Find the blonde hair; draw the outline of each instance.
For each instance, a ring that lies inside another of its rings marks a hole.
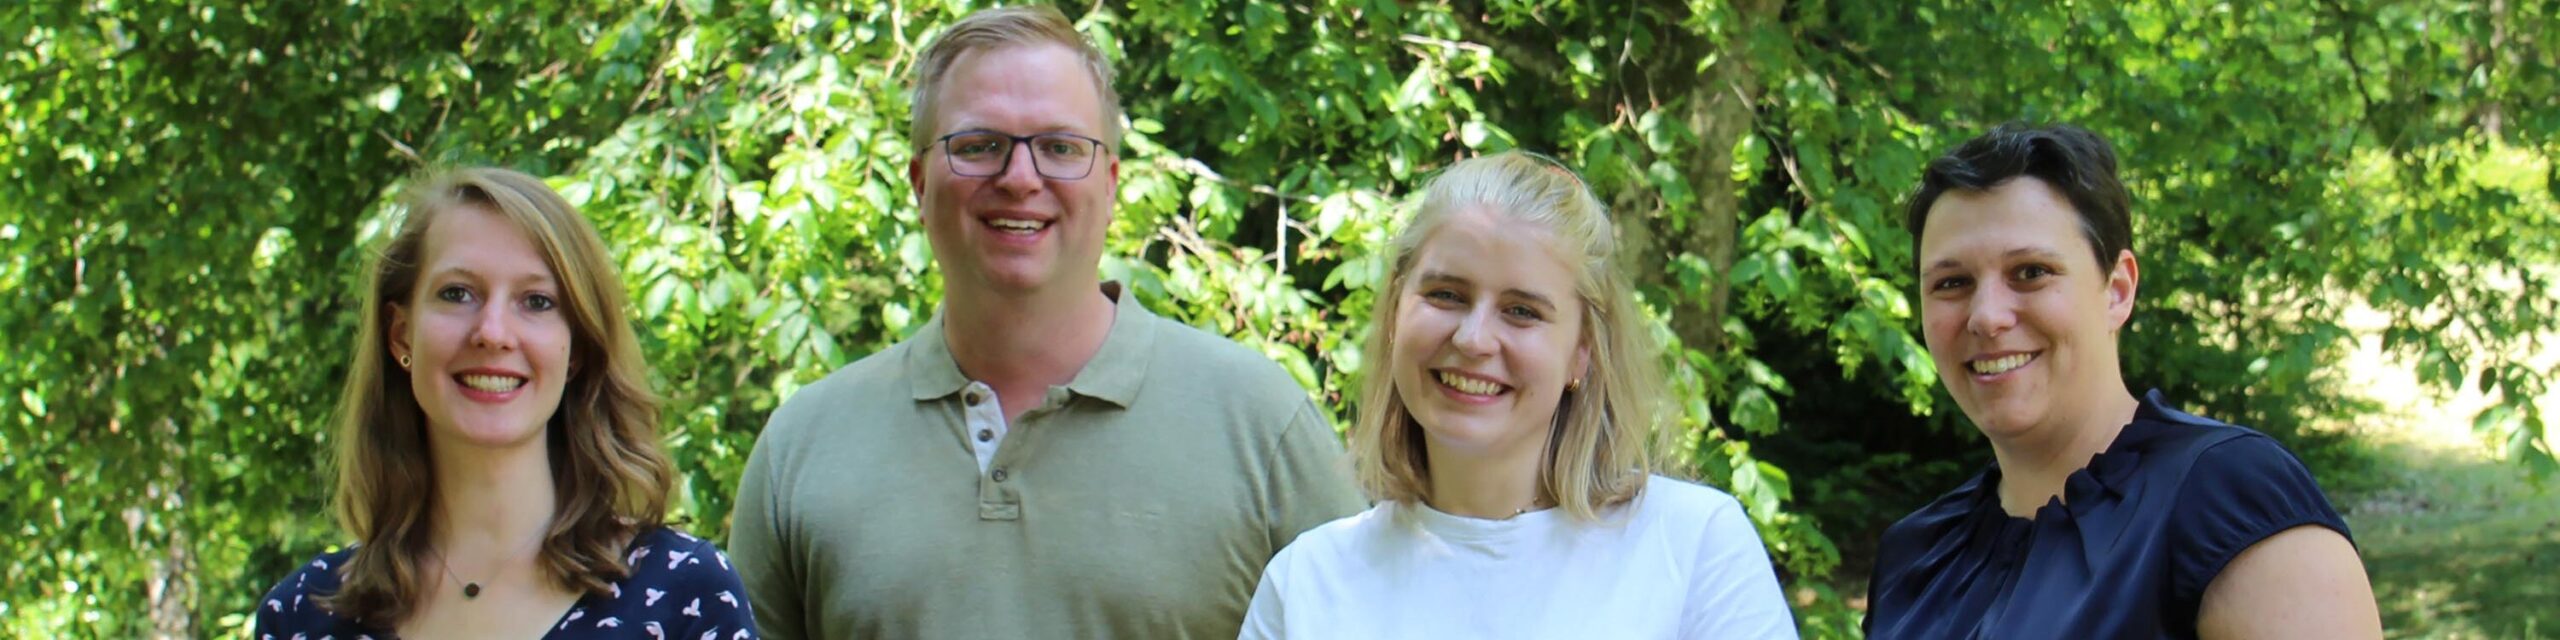
[[[561,404],[545,426],[557,507],[543,539],[538,570],[564,588],[590,594],[607,593],[610,582],[628,576],[619,545],[644,528],[663,524],[675,470],[658,442],[658,399],[649,388],[647,367],[625,310],[625,293],[612,261],[595,229],[552,189],[532,176],[502,168],[462,168],[427,173],[403,197],[407,217],[398,233],[370,264],[368,288],[338,421],[336,515],[358,544],[342,567],[343,587],[321,601],[340,615],[378,626],[395,626],[416,610],[429,576],[420,565],[436,523],[438,498],[422,409],[412,391],[410,373],[397,364],[387,342],[392,304],[408,304],[416,292],[428,231],[437,220],[458,210],[478,208],[508,219],[534,240],[560,285],[561,308],[572,330],[571,362]]]
[[[1539,484],[1570,516],[1596,521],[1599,509],[1634,499],[1656,466],[1653,456],[1661,434],[1663,376],[1652,336],[1634,299],[1629,277],[1614,263],[1617,246],[1614,227],[1602,205],[1578,176],[1555,160],[1527,152],[1510,151],[1457,162],[1428,183],[1422,203],[1390,244],[1389,289],[1379,294],[1362,360],[1368,363],[1350,443],[1356,475],[1364,490],[1377,500],[1420,501],[1431,495],[1424,437],[1393,381],[1394,321],[1413,282],[1412,264],[1419,250],[1454,213],[1481,208],[1515,223],[1534,225],[1551,232],[1566,256],[1576,256],[1575,290],[1583,308],[1581,344],[1589,350],[1590,370],[1577,390],[1566,391],[1557,409]]]
[[[920,149],[932,142],[940,125],[935,103],[954,63],[964,54],[1016,46],[1055,44],[1075,52],[1090,73],[1100,102],[1102,139],[1107,148],[1116,149],[1122,136],[1120,99],[1114,87],[1115,73],[1109,60],[1057,9],[1043,5],[994,8],[976,12],[949,26],[925,48],[914,71],[913,87],[910,99],[910,143]]]

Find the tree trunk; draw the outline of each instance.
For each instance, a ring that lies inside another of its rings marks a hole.
[[[1698,216],[1684,229],[1674,229],[1658,216],[1654,228],[1632,243],[1640,249],[1642,273],[1662,273],[1665,262],[1682,251],[1702,257],[1711,269],[1703,290],[1681,300],[1695,305],[1673,315],[1670,327],[1688,347],[1709,353],[1722,350],[1727,340],[1723,325],[1729,312],[1732,287],[1728,274],[1736,259],[1742,186],[1732,175],[1733,152],[1745,136],[1752,135],[1760,91],[1758,72],[1751,64],[1750,39],[1757,30],[1776,27],[1780,6],[1773,0],[1742,0],[1729,6],[1734,22],[1726,24],[1727,42],[1717,51],[1701,40],[1696,47],[1674,47],[1676,53],[1648,69],[1650,86],[1679,89],[1680,121],[1699,138],[1684,156],[1672,159],[1697,195]],[[1716,62],[1697,74],[1695,63],[1713,53]]]

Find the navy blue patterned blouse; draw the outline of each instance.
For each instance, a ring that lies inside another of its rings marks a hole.
[[[628,578],[611,584],[610,594],[584,594],[543,637],[553,639],[625,638],[656,640],[745,640],[757,637],[750,605],[741,582],[723,553],[709,542],[663,526],[638,534],[628,546],[625,559],[632,572]],[[260,640],[388,640],[397,636],[388,630],[366,627],[317,606],[315,597],[337,591],[342,579],[336,569],[348,559],[351,549],[320,556],[272,588],[256,610],[254,636]]]
[[[1865,622],[1868,638],[2194,638],[2203,591],[2235,556],[2263,539],[2301,525],[2322,526],[2348,536],[2348,529],[2300,461],[2264,434],[2172,410],[2155,390],[2144,396],[2134,419],[2090,465],[2067,478],[2063,499],[2048,502],[2029,519],[2008,516],[1999,504],[1997,465],[1887,529],[1870,586],[1871,610]]]

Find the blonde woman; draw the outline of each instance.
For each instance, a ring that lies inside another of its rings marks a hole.
[[[1391,271],[1364,354],[1369,366],[1350,443],[1357,477],[1377,505],[1303,534],[1268,565],[1247,614],[1243,638],[1792,638],[1796,633],[1761,542],[1739,503],[1721,491],[1652,474],[1650,447],[1662,429],[1662,375],[1626,275],[1615,266],[1615,231],[1602,205],[1569,169],[1535,154],[1509,152],[1458,162],[1436,178],[1392,245]]]
[[[259,638],[749,638],[755,635],[747,594],[717,547],[662,525],[674,472],[658,441],[656,405],[612,262],[595,230],[552,190],[531,175],[476,167],[427,175],[407,194],[407,221],[373,266],[339,423],[337,512],[356,544],[319,557],[276,585],[259,603],[254,622]]]

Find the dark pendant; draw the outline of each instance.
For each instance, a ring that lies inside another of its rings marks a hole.
[[[475,598],[481,590],[481,586],[476,583],[466,583],[462,591],[467,599]]]

